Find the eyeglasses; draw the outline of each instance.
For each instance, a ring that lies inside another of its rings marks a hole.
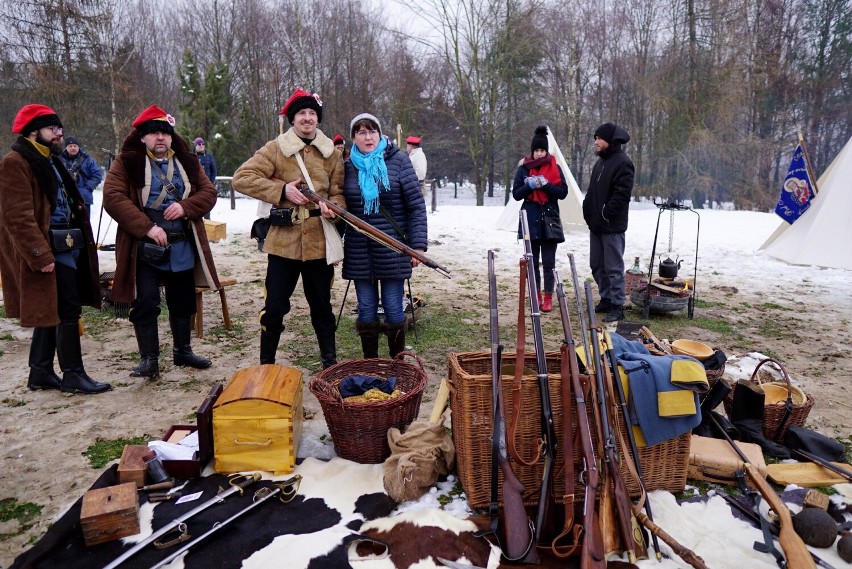
[[[364,129],[360,130],[355,133],[357,136],[364,137],[370,137],[374,136],[378,131],[377,130],[367,129]]]
[[[51,125],[44,128],[48,128],[53,134],[58,134],[62,132],[63,132],[63,127],[59,126]]]

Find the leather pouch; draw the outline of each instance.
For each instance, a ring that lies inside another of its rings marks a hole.
[[[64,252],[76,249],[81,249],[85,246],[82,230],[77,228],[67,228],[63,229],[48,229],[51,248],[52,252]]]
[[[293,214],[293,208],[277,208],[273,207],[270,212],[269,219],[270,225],[275,226],[293,226],[292,218]]]
[[[139,258],[147,263],[154,264],[166,262],[169,260],[171,246],[162,247],[155,243],[143,241],[139,243]]]

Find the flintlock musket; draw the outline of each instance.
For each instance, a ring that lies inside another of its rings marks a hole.
[[[433,269],[446,278],[451,278],[449,270],[423,254],[354,215],[338,205],[309,189],[306,185],[302,184],[301,189],[302,194],[311,201],[317,204],[323,203],[346,223],[359,232],[388,248],[413,258],[428,267]]]

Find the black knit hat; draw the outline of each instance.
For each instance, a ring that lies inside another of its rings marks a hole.
[[[546,126],[538,126],[535,130],[535,132],[531,142],[531,156],[536,149],[542,149],[549,153],[549,145],[547,136],[548,134],[548,130]]]
[[[624,129],[613,123],[608,122],[599,126],[594,133],[594,137],[599,138],[605,141],[609,144],[625,144],[630,140],[630,136]]]
[[[79,146],[80,146],[80,144],[78,138],[74,136],[69,136],[65,137],[65,142],[66,146],[73,144]]]

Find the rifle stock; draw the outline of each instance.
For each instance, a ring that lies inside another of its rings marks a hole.
[[[514,474],[509,461],[506,443],[506,431],[501,387],[502,347],[499,341],[499,330],[496,277],[494,262],[494,250],[488,250],[490,326],[492,381],[493,430],[492,435],[492,502],[490,508],[492,515],[492,528],[499,541],[497,513],[499,509],[496,489],[497,479],[497,467],[502,472],[504,480],[502,487],[504,518],[503,528],[505,547],[504,557],[509,561],[523,561],[527,563],[538,563],[537,554],[534,547],[534,527],[528,517],[523,502],[524,487]]]
[[[537,375],[541,407],[541,441],[544,460],[544,466],[535,523],[537,544],[545,545],[545,528],[551,517],[550,507],[552,502],[553,473],[555,465],[556,439],[549,387],[547,365],[544,348],[543,333],[541,327],[541,316],[537,296],[536,275],[529,232],[529,226],[526,211],[521,209],[520,216],[524,246],[524,256],[527,261],[527,285],[530,310],[530,317],[536,355]]]
[[[627,553],[629,562],[633,563],[644,554],[644,547],[640,544],[634,531],[632,504],[620,471],[618,452],[613,427],[607,408],[609,404],[605,378],[606,367],[601,363],[600,341],[594,309],[593,296],[590,283],[585,282],[585,295],[589,320],[589,328],[598,396],[599,418],[603,433],[604,449],[604,463],[606,467],[607,478],[611,481],[614,495],[615,514],[618,531],[624,549]]]
[[[303,184],[300,189],[304,196],[316,204],[323,203],[346,223],[359,232],[388,248],[413,258],[428,267],[433,269],[446,278],[451,278],[449,270],[423,254],[375,227],[313,191]]]
[[[816,565],[806,545],[795,531],[792,522],[792,517],[789,510],[780,497],[760,474],[758,470],[750,463],[748,458],[728,434],[719,424],[713,415],[708,415],[709,419],[718,432],[727,440],[744,464],[744,470],[756,489],[766,501],[771,509],[775,512],[779,520],[779,531],[778,538],[787,561],[787,567],[798,569],[815,569]]]
[[[580,379],[578,362],[563,284],[554,268],[557,298],[560,310],[564,336],[562,348],[562,379],[564,383],[571,382],[576,408],[576,419],[582,467],[580,478],[585,483],[585,490],[583,510],[583,535],[580,565],[580,569],[605,569],[606,563],[601,526],[595,503],[599,488],[599,474],[585,399],[585,391]],[[569,401],[563,397],[563,421],[570,425]],[[568,368],[566,377],[566,363]]]

